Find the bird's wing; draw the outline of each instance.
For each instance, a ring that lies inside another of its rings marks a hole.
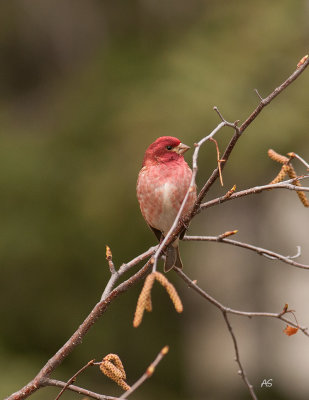
[[[162,233],[161,231],[153,227],[148,224],[149,228],[153,231],[157,238],[159,242],[161,241]]]

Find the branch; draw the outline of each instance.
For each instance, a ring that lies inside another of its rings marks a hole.
[[[50,375],[81,342],[89,330],[98,319],[105,311],[114,299],[145,277],[154,261],[154,268],[157,259],[161,253],[176,237],[200,210],[200,205],[204,197],[219,176],[219,167],[216,168],[200,192],[192,212],[180,222],[180,216],[190,192],[195,184],[195,179],[197,172],[197,160],[200,147],[223,127],[228,126],[233,128],[235,132],[226,149],[222,157],[220,165],[222,171],[232,151],[241,135],[254,120],[266,105],[270,103],[273,99],[295,80],[307,67],[309,63],[308,57],[303,63],[299,63],[297,70],[284,82],[278,87],[266,98],[261,100],[260,104],[239,128],[236,123],[230,123],[224,120],[221,114],[217,111],[222,121],[210,134],[198,142],[193,155],[193,174],[191,183],[173,226],[165,239],[158,248],[149,250],[127,264],[123,265],[117,272],[110,263],[111,271],[111,277],[105,289],[100,302],[96,304],[90,313],[71,337],[44,366],[34,379],[22,388],[8,397],[7,400],[18,400],[25,399],[40,388],[47,385],[47,382],[57,382],[48,378]],[[121,275],[142,260],[155,252],[154,260],[149,260],[141,269],[128,279],[113,289],[116,282]],[[96,397],[100,399],[106,399],[106,397]],[[73,385],[67,386],[71,390]],[[297,190],[303,190],[301,187]],[[61,383],[59,386],[64,387]]]
[[[199,151],[201,147],[206,141],[211,140],[216,133],[224,126],[234,126],[234,125],[224,120],[208,135],[195,144],[195,148],[193,156],[192,171],[192,176],[190,184],[182,203],[177,215],[169,231],[162,242],[160,244],[153,257],[153,271],[157,270],[156,269],[157,261],[162,252],[173,240],[180,232],[182,228],[182,224],[179,224],[180,219],[190,193],[194,190],[196,177],[198,169],[197,163]],[[192,216],[190,219],[192,219],[193,215]]]
[[[70,385],[76,380],[77,376],[83,372],[84,370],[88,368],[88,367],[93,365],[95,360],[94,359],[90,361],[85,365],[70,378],[62,389],[59,393],[55,399],[55,400],[59,400],[59,399],[64,392],[68,387]]]
[[[90,366],[97,365],[101,366],[102,362],[95,362],[94,358],[85,365],[70,378],[66,383],[61,381],[47,378],[43,380],[43,386],[51,386],[62,387],[62,389],[54,400],[59,400],[62,395],[66,389],[88,396],[95,399],[102,400],[113,400],[126,399],[138,388],[143,384],[145,380],[149,379],[153,374],[157,366],[163,358],[169,351],[169,347],[165,346],[159,353],[153,362],[149,366],[143,375],[132,385],[130,389],[125,391],[121,396],[116,398],[114,397],[99,394],[77,386],[71,384],[76,380],[76,377],[86,370]],[[111,378],[112,377],[104,372],[103,373]],[[112,379],[116,381],[113,377]],[[122,367],[121,360],[120,362]]]
[[[242,378],[244,382],[247,386],[249,391],[252,398],[252,399],[257,400],[257,398],[252,385],[249,381],[240,359],[238,346],[237,341],[230,322],[227,316],[227,312],[223,311],[222,313],[232,339],[234,347],[235,353],[235,360],[237,363],[239,367],[239,369],[238,373]]]
[[[139,387],[144,383],[144,381],[150,378],[154,372],[155,369],[160,362],[163,358],[168,352],[170,347],[166,346],[165,347],[161,349],[161,350],[154,361],[152,362],[145,372],[131,387],[131,388],[120,396],[120,399],[126,399]]]
[[[189,241],[204,241],[217,242],[224,243],[240,247],[253,251],[261,255],[271,259],[277,259],[283,262],[291,265],[295,267],[305,269],[309,269],[309,265],[298,263],[292,260],[297,257],[293,256],[285,256],[266,249],[249,244],[230,239],[224,238],[220,235],[218,236],[185,236],[182,240]],[[300,254],[295,255],[299,256]]]
[[[279,313],[255,312],[248,312],[232,309],[225,306],[202,289],[181,270],[177,267],[173,267],[174,271],[186,282],[188,286],[196,291],[199,295],[219,309],[222,313],[230,334],[232,338],[235,352],[235,360],[239,367],[239,374],[248,388],[252,399],[257,400],[257,398],[253,388],[242,365],[240,358],[237,340],[232,328],[231,324],[227,316],[228,313],[241,316],[250,317],[248,318],[257,317],[267,317],[279,319],[287,323],[288,325],[301,330],[305,335],[309,337],[309,332],[307,327],[300,326],[297,322],[291,321],[283,316],[287,313],[291,313],[294,315],[293,311],[289,311],[286,305],[283,311]]]
[[[111,275],[110,279],[107,284],[101,298],[101,301],[106,299],[109,294],[110,294],[112,289],[119,278],[125,273],[130,270],[130,269],[149,257],[155,252],[158,247],[158,245],[152,247],[145,252],[131,260],[131,261],[121,266],[117,272],[114,268],[113,272],[111,269]]]
[[[52,386],[58,387],[61,388],[65,388],[69,390],[94,399],[101,400],[118,400],[119,398],[103,395],[97,393],[77,386],[70,384],[69,386],[65,386],[68,384],[65,382],[63,382],[59,380],[47,378],[42,381],[42,383],[41,387]]]
[[[234,193],[228,196],[224,195],[215,199],[209,201],[205,203],[201,204],[200,209],[203,210],[211,207],[225,202],[231,200],[253,194],[261,193],[263,191],[267,191],[271,189],[285,189],[297,191],[309,191],[309,187],[305,187],[293,185],[291,182],[295,181],[295,179],[291,179],[278,183],[259,186],[237,192]],[[309,177],[309,175],[304,175],[296,179],[301,180]]]
[[[132,286],[144,277],[150,269],[151,263],[148,261],[138,272],[112,290],[106,298],[97,303],[93,309],[76,331],[75,331],[71,337],[44,366],[34,379],[21,389],[8,397],[7,400],[20,400],[26,398],[43,386],[49,376],[75,348],[75,347],[81,343],[83,338],[98,319],[106,310],[113,300],[121,294],[128,290]],[[124,271],[128,268],[125,264]],[[138,256],[135,260],[140,258]]]
[[[175,267],[174,268],[175,272],[186,282],[189,287],[190,287],[206,300],[218,308],[220,311],[236,315],[243,316],[251,318],[254,317],[266,317],[279,319],[294,327],[299,328],[305,335],[309,337],[309,332],[307,327],[303,327],[292,321],[284,317],[284,316],[288,311],[278,313],[258,312],[250,312],[242,311],[230,308],[225,306],[202,289],[181,270]]]
[[[299,77],[302,72],[306,69],[309,64],[309,58],[307,58],[305,62],[299,67],[279,86],[268,96],[264,99],[259,96],[260,100],[260,104],[258,106],[236,131],[230,142],[227,147],[222,157],[223,161],[221,164],[221,170],[223,169],[230,155],[240,136],[255,119],[260,113],[266,105],[267,105],[296,79]],[[196,208],[195,213],[197,212],[198,208],[206,194],[210,188],[219,176],[219,168],[216,168],[202,189],[197,200]]]
[[[192,166],[192,179],[185,197],[175,220],[171,228],[157,250],[153,258],[153,270],[155,270],[157,261],[160,255],[166,248],[169,244],[173,242],[183,229],[187,226],[193,218],[200,210],[200,206],[206,194],[218,178],[228,160],[230,155],[241,135],[260,113],[266,105],[267,105],[296,79],[302,74],[309,64],[309,58],[306,58],[305,60],[281,85],[276,88],[264,99],[260,96],[260,103],[240,127],[237,126],[238,122],[232,123],[226,121],[216,107],[213,108],[218,114],[222,122],[207,136],[198,142],[193,155]],[[198,153],[200,148],[206,141],[211,139],[224,126],[232,127],[235,131],[233,136],[226,148],[219,166],[215,169],[200,192],[193,208],[191,212],[180,223],[180,217],[192,188],[195,184],[195,180],[198,168],[197,163]]]
[[[309,172],[309,164],[301,157],[297,154],[293,152],[287,154],[292,158],[297,158],[307,169]]]

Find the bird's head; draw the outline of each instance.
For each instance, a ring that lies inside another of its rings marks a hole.
[[[147,148],[144,158],[143,162],[143,166],[148,165],[159,163],[165,163],[183,158],[183,155],[190,147],[180,142],[179,138],[168,136],[160,137]]]

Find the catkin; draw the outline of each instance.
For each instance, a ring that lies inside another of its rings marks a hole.
[[[157,280],[166,290],[169,296],[172,301],[177,312],[180,313],[183,311],[183,306],[180,298],[175,288],[168,280],[164,275],[156,271],[147,276],[142,290],[138,299],[135,313],[133,321],[133,326],[138,327],[142,321],[144,311],[152,311],[151,291],[155,280]]]
[[[283,181],[289,170],[290,166],[286,164],[284,164],[281,169],[277,176],[269,183],[271,184],[275,184]]]
[[[288,158],[285,156],[279,154],[272,149],[269,149],[268,152],[268,156],[273,160],[278,162],[282,164],[285,164],[289,162],[289,158]]]
[[[126,374],[122,363],[121,360],[117,354],[113,354],[111,353],[104,357],[103,361],[107,361],[112,363],[121,371],[122,375],[121,377],[124,379],[126,379]]]
[[[126,374],[122,363],[118,355],[114,354],[109,354],[105,357],[104,357],[100,365],[100,369],[103,374],[104,374],[116,383],[124,390],[126,391],[130,389],[130,386],[125,382],[126,376]]]
[[[169,295],[169,296],[173,303],[177,312],[180,313],[183,311],[183,306],[180,298],[175,288],[168,280],[164,275],[158,272],[154,272],[157,281],[164,287]]]
[[[155,275],[153,273],[149,275],[148,275],[146,279],[142,290],[138,299],[137,305],[133,322],[133,327],[138,327],[140,324],[142,320],[145,309],[148,311],[152,311],[151,297],[150,299],[151,294],[151,290],[155,279]]]

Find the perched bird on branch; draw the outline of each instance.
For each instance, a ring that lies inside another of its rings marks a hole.
[[[170,136],[164,136],[159,138],[148,147],[145,154],[141,170],[138,177],[137,186],[137,196],[142,214],[147,223],[159,240],[163,239],[171,228],[190,185],[192,175],[192,171],[184,159],[183,154],[190,148],[178,139]],[[164,268],[165,273],[175,266],[182,269],[182,263],[179,252],[179,238],[178,238],[167,247]],[[183,217],[190,212],[196,199],[196,186],[194,186],[190,192],[181,215]]]

